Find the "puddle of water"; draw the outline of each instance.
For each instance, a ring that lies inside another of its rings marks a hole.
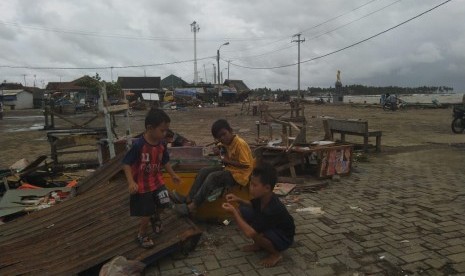
[[[43,119],[45,117],[43,116],[6,116],[8,117],[3,117],[4,120],[9,120],[7,119],[16,120],[20,120],[35,119],[39,118]]]
[[[18,128],[9,128],[4,130],[4,132],[19,132],[35,130],[40,130],[44,129],[44,125],[42,124],[34,124],[30,127]]]

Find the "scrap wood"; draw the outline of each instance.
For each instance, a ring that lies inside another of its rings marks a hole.
[[[310,184],[298,185],[294,190],[295,193],[314,193],[323,188],[327,187],[329,184],[328,180],[324,182],[314,184]]]
[[[273,191],[276,195],[280,196],[284,196],[289,194],[296,186],[296,184],[284,183],[277,183],[274,188]]]

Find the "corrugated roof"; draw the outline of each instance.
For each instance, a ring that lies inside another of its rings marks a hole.
[[[81,272],[107,261],[113,257],[119,255],[149,263],[154,261],[173,250],[178,250],[182,247],[183,241],[199,239],[201,232],[188,218],[181,219],[172,214],[167,214],[163,217],[164,231],[159,237],[154,239],[155,247],[151,249],[142,249],[135,240],[139,219],[129,216],[129,197],[124,176],[120,171],[120,158],[116,158],[82,181],[78,189],[79,195],[50,208],[35,212],[0,226],[0,275],[16,275],[20,274],[47,275],[69,275]]]
[[[3,90],[1,95],[6,96],[15,96],[20,93],[25,92],[33,94],[31,93],[33,92],[22,90],[24,89],[19,89],[21,90]]]
[[[161,89],[161,82],[160,77],[118,77],[118,81],[117,81],[120,85],[122,89],[133,90],[139,90],[144,89],[148,90]]]

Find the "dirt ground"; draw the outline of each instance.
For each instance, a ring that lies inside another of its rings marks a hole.
[[[465,134],[453,134],[450,128],[452,109],[410,109],[392,112],[374,106],[352,105],[305,105],[305,115],[308,122],[307,141],[321,140],[324,136],[322,121],[324,117],[368,119],[370,129],[382,131],[382,153],[370,152],[367,156],[368,162],[355,162],[351,175],[338,180],[328,181],[329,185],[315,193],[300,193],[298,202],[287,205],[296,223],[296,235],[294,245],[284,253],[284,261],[274,268],[265,270],[257,265],[260,255],[240,251],[241,247],[247,242],[234,224],[227,227],[215,225],[203,225],[204,231],[203,237],[196,249],[187,256],[168,256],[148,268],[146,275],[191,275],[194,267],[199,271],[208,271],[208,275],[463,275],[465,271],[465,226],[463,201],[465,176],[462,171],[465,158]],[[23,111],[7,111],[0,123],[0,168],[6,168],[20,158],[34,159],[43,154],[51,155],[45,131],[36,129],[44,122],[40,109]],[[240,103],[225,107],[211,108],[193,108],[167,111],[172,120],[171,128],[202,146],[212,141],[210,126],[217,118],[224,118],[230,121],[234,131],[253,144],[257,135],[256,124],[258,117],[242,112]],[[133,134],[143,131],[145,111],[137,111],[128,119]],[[300,212],[296,209],[310,206],[321,206],[325,214],[317,216]],[[124,133],[127,118],[117,114],[117,132],[120,137]],[[92,114],[77,114],[72,119],[83,123]],[[289,106],[284,103],[270,103],[271,108],[281,109]],[[92,127],[104,127],[104,121],[100,118],[92,123]],[[70,127],[66,122],[57,119],[56,127]],[[361,143],[362,137],[349,137],[350,141]]]
[[[307,142],[320,140],[325,136],[321,121],[325,117],[330,117],[352,119],[363,119],[368,120],[370,129],[383,131],[382,138],[382,155],[418,147],[425,148],[440,144],[445,145],[465,143],[465,135],[453,134],[450,128],[452,108],[440,109],[413,109],[394,111],[384,111],[380,108],[375,106],[353,105],[313,105],[307,104],[305,108],[305,115],[308,121]],[[50,146],[47,140],[46,131],[38,129],[45,123],[41,110],[15,110],[5,112],[4,119],[0,121],[0,168],[7,168],[18,159],[25,158],[31,161],[39,155],[50,155]],[[189,108],[181,110],[168,110],[167,112],[172,119],[171,128],[189,139],[196,141],[197,145],[203,145],[213,141],[210,131],[211,124],[218,118],[225,118],[230,122],[235,132],[246,139],[251,144],[256,143],[257,131],[255,121],[260,119],[256,116],[252,116],[252,112],[241,111],[241,104],[232,104],[226,107],[206,108]],[[128,118],[132,134],[143,132],[144,116],[146,111],[136,111]],[[122,115],[116,115],[117,125],[116,131],[121,137],[127,128],[127,119]],[[83,122],[93,115],[89,113],[85,113],[68,117],[77,122]],[[56,128],[70,128],[70,124],[60,119],[56,119]],[[103,117],[91,122],[90,127],[104,127]],[[280,109],[289,107],[288,103],[270,103],[271,108]],[[361,137],[347,136],[348,140],[358,143],[362,141]],[[261,135],[267,135],[266,131],[262,129]]]

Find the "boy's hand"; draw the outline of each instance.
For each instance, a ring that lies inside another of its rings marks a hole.
[[[232,204],[228,203],[223,203],[222,206],[222,208],[226,210],[227,211],[232,213],[237,212],[237,210]]]
[[[181,184],[181,179],[178,175],[174,174],[175,175],[171,175],[172,180],[174,184],[178,185]]]
[[[129,191],[132,195],[133,194],[137,193],[138,189],[138,186],[136,182],[132,182],[130,183],[129,184]]]
[[[234,194],[230,193],[226,195],[226,198],[227,202],[236,202],[240,200],[241,199]]]

